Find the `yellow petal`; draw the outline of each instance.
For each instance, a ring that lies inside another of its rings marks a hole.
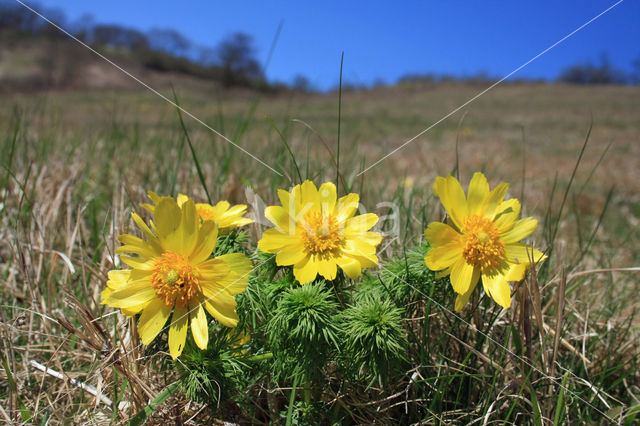
[[[291,206],[290,203],[291,194],[289,192],[282,189],[278,189],[277,191],[278,197],[284,210],[288,212],[290,215],[295,216],[295,205]]]
[[[279,230],[283,232],[288,233],[289,229],[295,225],[293,218],[289,214],[289,212],[282,207],[278,206],[270,206],[265,209],[265,217],[276,226]]]
[[[172,307],[167,306],[160,298],[154,298],[143,311],[138,323],[138,332],[143,344],[148,345],[157,335],[163,328],[170,315]]]
[[[448,225],[444,223],[438,222],[433,222],[428,225],[425,231],[425,235],[429,243],[432,247],[436,247],[456,243],[459,241],[460,234]]]
[[[112,289],[115,290],[126,284],[130,280],[131,270],[112,270],[108,272],[108,279],[107,286]]]
[[[332,282],[336,278],[337,272],[337,267],[335,259],[330,259],[322,258],[317,260],[318,266],[318,273],[326,279]]]
[[[500,239],[506,244],[516,243],[528,237],[534,232],[538,225],[538,221],[531,217],[529,217],[516,221],[512,228],[505,232],[501,234]]]
[[[229,327],[235,327],[238,322],[238,317],[235,309],[236,303],[232,295],[226,292],[222,292],[214,298],[201,300],[206,310],[218,321],[223,325]]]
[[[286,233],[282,232],[275,228],[270,228],[265,231],[261,239],[258,243],[258,249],[267,253],[277,253],[286,247],[299,244],[300,240],[294,235],[290,235]]]
[[[451,270],[450,279],[455,292],[462,294],[466,293],[477,281],[480,275],[480,271],[470,264],[466,262],[464,258],[460,257],[458,261],[454,263]]]
[[[497,186],[491,191],[487,200],[487,206],[485,212],[485,217],[493,219],[495,215],[496,209],[500,204],[503,200],[508,190],[509,186],[507,183],[502,183]]]
[[[122,314],[128,317],[130,317],[134,316],[143,310],[149,305],[151,301],[147,302],[139,305],[127,308],[122,308],[121,311]]]
[[[352,279],[357,279],[361,274],[361,266],[359,262],[355,259],[347,256],[342,256],[344,257],[337,258],[336,262],[340,268],[344,271],[347,276]]]
[[[457,312],[461,312],[464,307],[467,303],[471,295],[477,286],[478,282],[478,280],[476,280],[474,284],[470,286],[466,293],[461,294],[457,294],[457,296],[455,302],[455,311]]]
[[[182,214],[182,210],[172,198],[167,197],[163,197],[155,208],[155,213],[154,215],[156,227],[159,235],[158,235],[164,246],[164,240],[174,232],[180,225]]]
[[[243,253],[231,253],[229,254],[222,255],[216,258],[221,261],[228,265],[231,271],[236,273],[240,275],[246,275],[250,273],[253,267],[250,259]]]
[[[358,258],[361,264],[364,263],[359,259],[366,259],[375,266],[378,261],[376,254],[376,249],[373,245],[369,244],[361,239],[346,239],[343,248],[342,252],[351,256]]]
[[[113,289],[106,287],[101,293],[101,304],[106,304],[106,301],[110,295],[113,291]]]
[[[304,246],[300,243],[298,243],[293,245],[285,247],[279,252],[276,257],[276,261],[277,265],[282,266],[287,266],[295,264],[302,260],[307,254],[304,249]]]
[[[434,188],[444,207],[456,226],[460,229],[462,226],[463,221],[469,214],[468,204],[460,182],[449,174],[446,178],[438,177],[437,176]]]
[[[188,196],[182,193],[179,193],[176,198],[177,205],[181,207],[189,198]],[[155,201],[157,205],[158,202],[159,201]]]
[[[490,275],[482,274],[483,287],[486,293],[497,303],[505,309],[509,308],[511,304],[511,290],[505,276],[498,274]]]
[[[143,220],[140,216],[135,213],[132,213],[132,217],[137,226],[142,230],[150,244],[154,244],[155,245],[160,246],[159,240],[156,236]]]
[[[360,215],[350,218],[346,220],[344,230],[345,234],[361,234],[367,231],[373,227],[377,223],[379,218],[376,214],[372,213],[368,213],[366,214]]]
[[[305,284],[312,281],[316,278],[318,271],[318,267],[315,261],[312,256],[308,256],[296,264],[295,263],[293,271],[295,279],[301,284]]]
[[[425,262],[428,268],[433,271],[439,271],[447,268],[451,266],[459,260],[462,259],[462,245],[456,241],[447,244],[429,249],[425,257]]]
[[[200,219],[195,207],[193,200],[188,200],[181,206],[182,216],[180,232],[182,233],[181,244],[183,254],[187,255],[191,254],[198,240],[198,232],[200,225]]]
[[[512,282],[521,281],[524,277],[526,273],[530,266],[528,263],[522,263],[520,264],[514,264],[510,265],[510,267],[508,271],[505,275],[506,280]]]
[[[342,222],[351,217],[355,214],[359,206],[359,194],[351,193],[347,195],[342,197],[338,200],[336,205],[334,209],[334,215],[337,218],[338,222]]]
[[[335,185],[331,182],[326,182],[320,186],[319,190],[318,190],[320,206],[321,206],[323,212],[328,214],[332,214],[334,210],[337,200],[337,191]]]
[[[121,255],[120,260],[135,270],[151,271],[155,265],[154,259],[150,259],[146,260],[145,259],[133,257],[129,256]]]
[[[366,233],[358,235],[356,238],[374,247],[380,244],[383,238],[381,233],[376,232],[366,232]]]
[[[481,172],[476,172],[471,179],[468,190],[468,204],[469,214],[474,215],[483,215],[486,208],[490,191],[489,189],[489,185],[485,176]]]
[[[179,357],[183,350],[185,345],[188,326],[189,313],[186,307],[181,307],[176,305],[172,318],[172,322],[169,329],[168,344],[170,353],[173,359]]]
[[[521,264],[529,264],[531,259],[533,259],[534,264],[537,264],[547,257],[541,252],[535,249],[531,245],[520,243],[515,244],[507,244],[505,247],[506,251],[506,255],[508,262],[512,263]]]
[[[302,183],[300,188],[302,197],[301,202],[301,206],[311,205],[313,210],[320,209],[320,200],[319,196],[318,191],[315,185],[312,181],[307,180]]]
[[[496,210],[496,214],[494,219],[494,223],[500,232],[504,232],[511,228],[514,224],[518,217],[520,213],[521,208],[520,203],[517,199],[511,199],[504,201],[498,206]]]
[[[128,308],[145,303],[152,299],[156,298],[156,293],[148,279],[143,279],[138,281],[133,281],[112,292],[106,300],[106,304],[112,307],[119,308]]]
[[[143,247],[145,250],[149,250],[154,255],[158,255],[162,254],[162,249],[158,242],[156,238],[154,238],[148,242],[141,239],[132,235],[125,234],[118,236],[118,240],[123,244],[133,246]],[[151,257],[150,255],[146,257]]]
[[[198,347],[203,350],[207,348],[208,340],[208,324],[204,308],[203,308],[202,304],[196,301],[195,306],[191,306],[189,311],[192,335],[195,342]]]
[[[118,247],[115,251],[116,254],[135,254],[140,256],[140,260],[145,261],[156,257],[160,254],[152,249],[150,245],[143,246],[139,245],[125,245]]]
[[[197,242],[192,252],[189,257],[190,261],[194,264],[198,264],[204,262],[212,253],[215,247],[218,234],[218,230],[216,224],[212,221],[205,221],[199,229]]]
[[[159,200],[160,202],[161,197],[156,193],[154,191],[148,190],[147,193],[148,198],[155,204],[158,204]]]
[[[247,209],[247,205],[237,204],[239,205],[235,205],[228,210],[225,214],[225,215],[234,216],[241,216],[246,213]]]

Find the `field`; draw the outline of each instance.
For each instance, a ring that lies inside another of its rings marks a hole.
[[[143,89],[57,92],[4,95],[0,98],[1,192],[0,284],[1,418],[8,423],[120,423],[130,421],[197,423],[230,421],[240,423],[472,423],[634,423],[640,406],[638,279],[640,263],[640,87],[510,83],[496,87],[376,165],[380,159],[483,90],[485,85],[409,83],[357,92],[321,94],[289,93],[274,95],[191,87],[162,88],[161,92],[251,154],[247,154],[183,113],[161,98]],[[263,216],[264,206],[279,204],[275,191],[299,184],[301,179],[338,182],[338,195],[358,192],[365,210],[386,216],[378,229],[384,233],[379,265],[360,281],[341,280],[345,287],[336,316],[357,308],[360,288],[380,282],[394,287],[381,293],[397,317],[403,356],[384,354],[384,362],[367,356],[353,369],[339,346],[325,352],[314,377],[303,383],[285,374],[290,365],[278,356],[269,324],[279,303],[269,291],[263,264],[276,268],[255,247],[268,223]],[[148,189],[163,195],[182,193],[206,203],[205,186],[211,199],[249,205],[249,216],[257,222],[234,236],[257,266],[237,311],[250,339],[239,356],[221,326],[210,323],[210,344],[218,357],[204,374],[212,387],[193,382],[194,357],[171,362],[164,339],[142,347],[133,320],[100,303],[120,234],[138,232],[130,219],[132,210],[142,215]],[[436,280],[424,265],[425,227],[445,215],[431,188],[436,176],[458,175],[464,187],[475,171],[483,171],[492,186],[509,181],[509,196],[521,200],[523,216],[535,216],[540,222],[531,242],[550,257],[515,290],[512,308],[503,310],[484,294],[458,315],[453,313],[453,292],[447,278]]]

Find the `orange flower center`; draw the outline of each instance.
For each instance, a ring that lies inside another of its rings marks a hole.
[[[504,262],[505,246],[500,238],[500,234],[494,223],[489,219],[476,215],[471,215],[464,220],[462,227],[463,256],[469,264],[484,271],[497,268]]]
[[[214,210],[211,206],[205,205],[196,205],[196,210],[200,217],[203,222],[207,220],[215,220],[215,214]]]
[[[186,307],[188,303],[199,290],[199,285],[193,269],[186,256],[170,251],[166,251],[155,263],[151,277],[152,285],[155,290],[158,297],[162,299],[167,306],[175,306]]]
[[[304,216],[304,220],[299,225],[301,238],[307,250],[312,253],[325,253],[337,249],[344,240],[338,221],[334,216],[316,211],[317,212],[309,212]]]

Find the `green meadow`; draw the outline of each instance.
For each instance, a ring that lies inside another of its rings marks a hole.
[[[158,90],[183,110],[145,89],[7,93],[0,97],[0,306],[0,419],[17,424],[222,424],[226,422],[241,424],[490,424],[636,424],[640,411],[638,280],[640,272],[640,87],[513,83],[499,85],[427,131],[422,132],[487,87],[479,83],[404,83],[388,87],[316,94],[287,91],[275,94],[219,88],[189,81],[163,86]],[[143,207],[148,189],[162,195],[187,194],[199,203],[223,200],[248,206],[253,223],[218,239],[215,254],[243,251],[254,262],[247,289],[236,297],[239,326],[230,330],[209,317],[209,346],[204,352],[194,346],[189,333],[184,354],[175,361],[169,356],[165,331],[148,346],[141,345],[134,318],[100,303],[109,271],[117,267],[118,234],[142,235],[131,220],[132,211],[150,219]],[[431,189],[436,176],[457,175],[464,188],[476,171],[484,172],[492,188],[504,181],[511,185],[507,197],[520,199],[523,217],[534,216],[540,224],[529,240],[549,257],[512,286],[512,306],[504,310],[478,288],[463,312],[454,313],[455,294],[447,277],[439,278],[425,266],[427,224],[445,219],[444,209]],[[385,235],[378,252],[379,264],[354,281],[346,277],[299,286],[290,269],[277,267],[274,258],[257,250],[257,241],[271,224],[264,219],[264,206],[279,205],[277,189],[288,190],[305,179],[336,183],[339,196],[360,193],[361,210],[381,216],[375,230]]]

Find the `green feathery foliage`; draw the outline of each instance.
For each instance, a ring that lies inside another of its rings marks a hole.
[[[338,305],[331,291],[321,281],[287,290],[279,301],[273,317],[269,322],[266,329],[268,340],[274,354],[274,361],[273,366],[277,377],[291,378],[296,375],[302,376],[306,380],[314,382],[321,377],[322,366],[326,365],[330,358],[330,354],[339,348],[339,328],[335,318],[337,311]]]
[[[352,306],[345,311],[343,315],[342,330],[345,343],[345,359],[356,367],[359,373],[364,375],[368,380],[375,379],[381,386],[389,382],[390,375],[401,367],[406,360],[404,355],[407,349],[406,333],[402,326],[403,309],[394,308],[388,300],[383,301],[377,296],[366,296],[361,298]]]

